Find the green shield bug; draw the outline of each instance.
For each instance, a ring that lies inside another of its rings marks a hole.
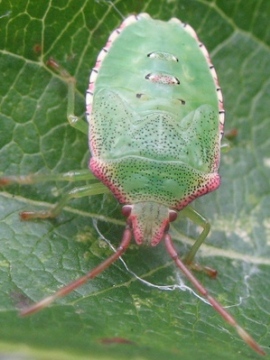
[[[234,327],[243,340],[261,355],[265,354],[256,342],[210,294],[194,276],[189,268],[200,267],[192,262],[197,251],[209,232],[209,225],[204,218],[189,206],[193,200],[218,188],[220,184],[220,177],[218,173],[220,153],[220,144],[223,133],[224,119],[223,101],[216,74],[207,51],[191,27],[174,18],[167,22],[153,20],[147,13],[128,17],[110,36],[106,45],[100,53],[91,74],[86,99],[90,151],[92,155],[89,166],[91,171],[70,172],[65,174],[44,176],[38,175],[1,177],[0,185],[12,183],[28,184],[40,181],[54,180],[99,179],[91,185],[75,189],[69,193],[50,211],[36,212],[24,212],[20,215],[25,221],[34,218],[47,218],[56,216],[69,200],[73,198],[111,192],[123,206],[122,211],[127,221],[121,242],[114,254],[84,276],[64,287],[52,295],[21,311],[22,315],[32,314],[47,306],[56,299],[65,295],[96,276],[108,267],[123,254],[128,247],[133,236],[138,245],[157,246],[163,239],[168,253],[178,267],[186,276],[195,288],[230,325]],[[181,260],[174,247],[169,231],[169,223],[175,220],[179,210],[204,229],[185,258]],[[68,117],[72,125],[86,133],[86,124],[73,116],[74,90],[74,81],[51,59],[49,64],[65,76],[69,86],[69,100]],[[207,273],[214,274],[211,269],[203,268]]]

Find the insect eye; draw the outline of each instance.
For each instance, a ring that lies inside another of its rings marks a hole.
[[[122,214],[126,217],[128,218],[131,213],[132,207],[131,205],[124,205],[122,208]]]
[[[171,222],[175,221],[178,215],[178,214],[177,212],[173,210],[169,210],[169,222]]]

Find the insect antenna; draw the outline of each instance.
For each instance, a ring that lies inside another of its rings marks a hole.
[[[261,355],[266,355],[266,354],[252,337],[239,325],[236,321],[223,307],[218,301],[209,294],[207,290],[195,277],[187,267],[181,260],[178,255],[174,246],[170,235],[167,232],[164,237],[166,249],[169,254],[174,261],[176,265],[185,275],[188,279],[194,286],[201,295],[207,299],[207,300],[212,306],[223,318],[227,323],[234,327],[237,332],[242,339],[254,350]]]
[[[20,316],[25,316],[33,314],[41,310],[46,307],[57,299],[64,296],[68,294],[85,283],[89,280],[94,278],[103,271],[107,268],[114,262],[126,251],[129,246],[132,237],[132,233],[130,228],[128,225],[124,231],[122,239],[120,244],[116,250],[114,254],[113,254],[100,264],[85,275],[81,277],[67,285],[63,287],[52,295],[47,297],[40,301],[20,311]]]

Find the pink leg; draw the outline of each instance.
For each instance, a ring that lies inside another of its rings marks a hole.
[[[241,338],[254,350],[261,355],[266,355],[264,351],[260,347],[254,339],[245,331],[227,311],[223,308],[221,304],[210,295],[207,290],[194,276],[186,266],[179,258],[172,241],[171,236],[167,233],[164,238],[165,242],[166,248],[169,254],[174,261],[176,265],[186,276],[189,280],[194,286],[200,294],[206,298],[213,307],[224,319],[228,323],[235,328]]]
[[[106,269],[124,253],[128,247],[132,237],[131,229],[128,226],[123,233],[123,237],[121,243],[114,254],[113,254],[99,265],[84,276],[83,276],[60,289],[60,290],[56,292],[52,295],[47,297],[39,302],[27,308],[20,311],[20,315],[23,316],[29,315],[37,312],[46,307],[50,304],[55,300],[68,294],[85,283],[89,280],[94,278]]]

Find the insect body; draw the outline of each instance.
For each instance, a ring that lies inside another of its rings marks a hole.
[[[123,214],[128,219],[121,243],[116,252],[89,273],[61,289],[52,295],[22,311],[22,315],[32,314],[96,276],[121,256],[128,247],[133,235],[137,243],[155,246],[163,239],[170,256],[199,292],[254,350],[261,354],[265,353],[252,338],[208,292],[193,275],[186,264],[193,266],[192,262],[196,252],[208,234],[210,228],[204,218],[188,205],[194,199],[218,188],[220,181],[218,172],[220,152],[220,142],[223,134],[224,114],[222,97],[216,74],[206,49],[199,41],[193,29],[176,19],[172,19],[168,22],[153,20],[147,13],[128,17],[117,30],[112,33],[106,45],[99,54],[96,64],[92,71],[86,101],[89,126],[89,141],[91,153],[90,170],[102,182],[92,183],[89,187],[77,188],[64,197],[52,210],[37,213],[23,212],[22,219],[55,217],[70,198],[103,193],[109,189],[123,206]],[[169,223],[175,220],[180,209],[193,220],[203,227],[203,231],[183,261],[178,256],[169,233]],[[80,172],[42,178],[38,175],[30,177],[8,177],[0,179],[0,184],[6,185],[12,182],[25,183],[54,179],[89,178],[91,173]],[[68,119],[81,129],[85,129],[84,125],[76,125],[76,118],[70,113]],[[58,65],[51,60],[50,65],[57,69]],[[70,90],[75,82],[68,80]]]
[[[185,26],[176,19],[172,19],[167,23],[151,19],[147,14],[140,14],[139,19],[132,15],[122,25],[123,30],[119,29],[112,33],[106,46],[99,55],[96,66],[91,75],[87,101],[91,154],[90,169],[114,194],[120,203],[129,204],[124,209],[129,212],[135,239],[138,244],[144,243],[155,245],[161,241],[171,216],[175,216],[175,210],[180,210],[197,197],[214,190],[219,186],[220,180],[217,172],[219,164],[220,141],[223,130],[224,116],[222,97],[218,86],[214,69],[205,55],[206,51],[203,45],[198,43],[195,34],[189,26]],[[125,54],[124,64],[121,59],[124,48]]]

